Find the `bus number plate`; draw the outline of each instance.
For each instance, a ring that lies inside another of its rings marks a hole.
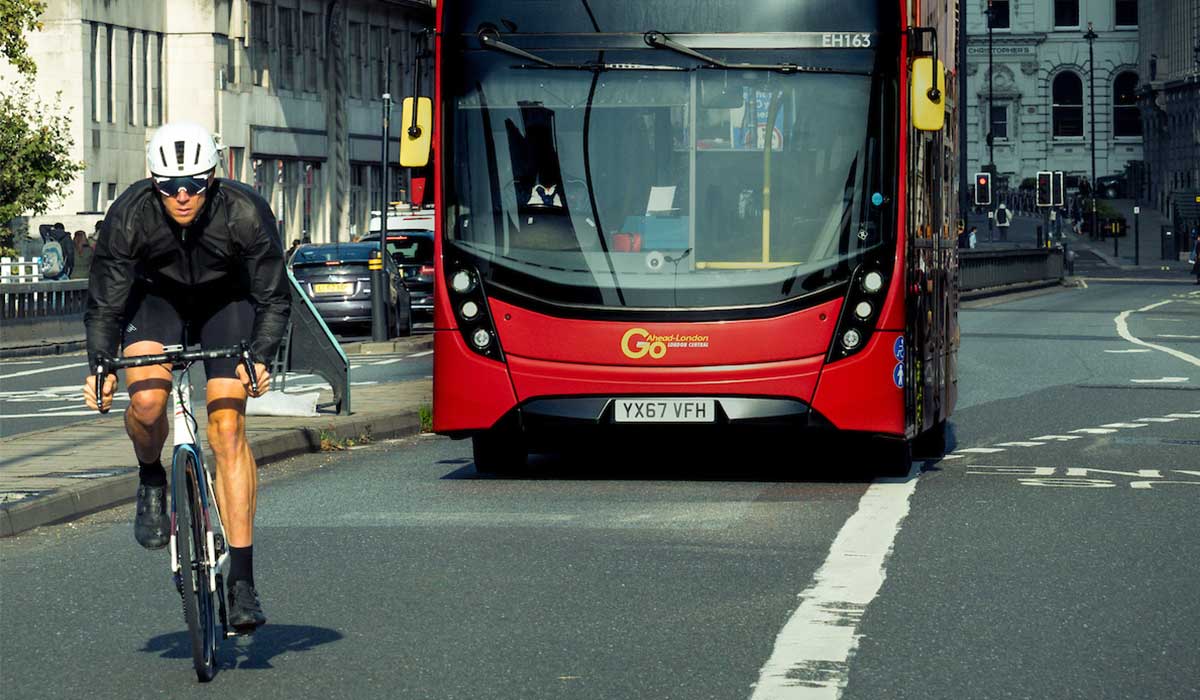
[[[711,423],[715,421],[715,400],[709,399],[650,398],[650,399],[616,399],[615,423]]]

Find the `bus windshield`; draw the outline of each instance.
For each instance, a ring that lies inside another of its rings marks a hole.
[[[675,52],[630,46],[600,51],[527,40],[522,47],[562,65],[613,65],[621,69],[557,70],[529,65],[518,56],[479,49],[472,36],[461,37],[462,51],[448,50],[444,149],[447,238],[460,252],[486,262],[481,271],[494,286],[554,303],[642,309],[722,308],[778,304],[845,278],[857,256],[891,242],[891,194],[894,187],[894,80],[879,66],[873,38],[845,50],[803,48],[746,50],[746,34],[735,49],[693,40],[691,46],[728,64],[790,64],[831,67],[859,75],[779,72],[715,67]]]

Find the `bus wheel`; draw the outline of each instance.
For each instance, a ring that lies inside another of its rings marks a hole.
[[[477,434],[472,438],[473,456],[476,472],[497,475],[509,475],[518,473],[526,467],[528,453],[523,438],[518,431],[492,428],[493,429]]]
[[[912,445],[908,440],[891,438],[878,438],[875,443],[874,457],[875,471],[878,475],[888,477],[903,477],[908,475],[912,466]]]
[[[914,439],[912,449],[914,455],[918,457],[933,458],[941,458],[946,452],[946,431],[947,427],[946,420],[941,420],[925,432],[919,435]]]

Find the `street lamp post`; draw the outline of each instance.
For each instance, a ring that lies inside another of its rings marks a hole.
[[[1088,30],[1083,37],[1089,44],[1089,87],[1091,134],[1091,181],[1090,185],[1091,203],[1091,237],[1098,239],[1100,235],[1097,225],[1096,204],[1097,191],[1096,174],[1096,130],[1094,75],[1094,42],[1098,37],[1094,30],[1092,22],[1088,22]]]
[[[988,0],[986,13],[988,34],[988,102],[986,116],[987,124],[986,141],[988,149],[988,172],[990,173],[992,193],[994,198],[996,194],[995,179],[993,121],[992,115],[993,99],[993,25],[994,12],[992,0]],[[988,216],[988,238],[989,242],[993,241],[993,235],[994,215],[989,211]],[[995,208],[993,203],[987,206]]]

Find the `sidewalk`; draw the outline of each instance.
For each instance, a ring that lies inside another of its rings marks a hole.
[[[6,537],[38,526],[72,519],[132,500],[137,480],[134,455],[119,413],[50,430],[0,438],[0,537]],[[432,404],[432,381],[428,379],[352,387],[353,416],[323,415],[302,418],[251,416],[247,419],[249,444],[260,467],[296,454],[320,451],[323,438],[336,444],[368,436],[373,440],[417,434],[420,430],[420,408]],[[416,351],[432,348],[432,334],[398,341],[355,344],[358,351],[364,354],[409,350]],[[169,465],[173,446],[170,439],[163,452],[163,465]],[[199,429],[202,437],[206,426],[201,414]]]

